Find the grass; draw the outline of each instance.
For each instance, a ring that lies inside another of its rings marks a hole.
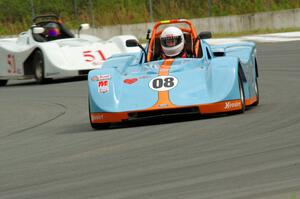
[[[111,25],[118,24],[127,24],[149,22],[150,18],[149,0],[75,0],[53,0],[49,1],[41,0],[0,0],[0,35],[16,34],[29,28],[31,24],[32,10],[31,1],[34,2],[34,10],[36,14],[55,13],[61,15],[69,28],[77,28],[79,24],[87,22],[95,26]],[[175,0],[171,1],[167,0],[152,0],[154,21],[176,18],[198,18],[212,16],[236,15],[250,13],[298,8],[300,7],[300,0]],[[208,1],[211,1],[211,9],[209,9]],[[89,2],[92,2],[92,6]]]

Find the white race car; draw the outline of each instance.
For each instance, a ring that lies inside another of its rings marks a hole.
[[[78,30],[78,34],[75,35],[65,28],[61,22],[59,17],[55,15],[44,15],[36,17],[33,21],[33,25],[28,31],[20,33],[19,38],[0,39],[0,86],[4,86],[9,79],[26,79],[35,78],[38,83],[45,83],[48,79],[70,77],[75,76],[86,75],[92,69],[100,68],[106,59],[115,54],[136,52],[141,50],[138,48],[126,48],[126,40],[136,39],[133,35],[115,36],[105,42],[96,37],[89,35],[83,35],[79,36],[80,30],[89,28],[89,24],[82,24]]]

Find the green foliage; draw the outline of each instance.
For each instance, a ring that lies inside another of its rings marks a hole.
[[[36,14],[46,14],[53,13],[61,15],[69,28],[77,28],[80,23],[87,22],[95,26],[149,22],[150,20],[149,0],[61,0],[0,0],[0,23],[1,21],[0,32],[1,35],[10,34],[16,34],[29,28],[31,24],[32,14],[32,9],[31,2],[34,2],[34,9]],[[250,13],[276,10],[297,8],[300,7],[300,0],[211,0],[211,15],[215,16],[234,15]],[[208,3],[209,0],[152,0],[154,21],[175,18],[200,18],[209,16]]]

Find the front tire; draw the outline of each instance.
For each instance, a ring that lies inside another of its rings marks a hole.
[[[255,82],[255,86],[256,98],[256,102],[252,104],[254,105],[252,106],[257,106],[259,103],[259,94],[258,81],[256,77]]]
[[[0,87],[3,86],[5,86],[7,84],[8,80],[0,80]]]
[[[92,123],[90,123],[92,128],[96,130],[100,130],[107,129],[110,127],[110,123],[107,123],[97,124],[90,122]]]
[[[47,79],[45,79],[45,73],[44,60],[42,51],[38,50],[36,50],[34,54],[33,62],[34,70],[34,76],[38,84],[43,84],[47,82]]]
[[[243,83],[242,79],[239,74],[239,88],[240,96],[242,107],[242,109],[237,112],[240,113],[244,113],[246,108],[245,101],[245,97]]]

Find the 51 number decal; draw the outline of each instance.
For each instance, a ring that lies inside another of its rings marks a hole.
[[[159,91],[166,91],[172,89],[177,86],[178,81],[175,77],[171,76],[160,76],[153,79],[149,82],[149,87],[154,90]]]
[[[100,50],[94,52],[89,50],[88,51],[84,51],[83,54],[84,57],[86,62],[92,62],[96,61],[98,57],[102,60],[105,61],[106,59],[102,51]]]

